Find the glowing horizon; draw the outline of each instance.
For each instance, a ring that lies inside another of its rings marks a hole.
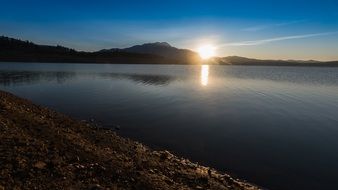
[[[216,55],[221,57],[234,55],[260,59],[276,59],[319,60],[323,61],[338,60],[338,1],[306,1],[306,6],[303,1],[282,0],[260,3],[253,1],[226,1],[213,0],[207,3],[201,0],[189,1],[183,1],[173,0],[169,2],[149,1],[150,2],[110,1],[105,0],[101,3],[86,1],[81,2],[61,0],[57,1],[44,1],[40,0],[28,1],[11,0],[3,2],[3,6],[0,7],[0,35],[32,41],[39,44],[54,45],[60,45],[82,51],[97,51],[102,49],[119,48],[124,48],[145,43],[166,41],[175,47],[193,50],[197,52],[200,44],[213,44],[217,49]],[[303,11],[298,11],[301,6]]]

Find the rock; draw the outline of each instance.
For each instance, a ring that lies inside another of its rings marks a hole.
[[[1,184],[0,186],[0,190],[5,190],[5,186],[4,188]]]
[[[36,168],[40,169],[44,169],[45,168],[47,164],[45,162],[39,161],[35,163],[34,166]]]
[[[170,159],[174,157],[169,151],[162,151],[160,155],[160,158],[161,160]]]
[[[103,190],[104,188],[98,184],[93,184],[88,186],[90,187],[87,189],[92,190]]]
[[[211,176],[211,174],[212,174],[210,169],[208,169],[208,175]]]

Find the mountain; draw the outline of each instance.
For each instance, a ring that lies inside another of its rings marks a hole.
[[[312,60],[308,60],[304,61],[300,60],[266,60],[254,59],[236,56],[220,57],[215,57],[202,62],[198,54],[190,50],[176,48],[165,42],[145,43],[147,44],[138,45],[122,49],[117,48],[100,50],[95,52],[84,52],[61,46],[40,45],[27,41],[0,36],[0,62],[43,62],[66,63],[97,63],[140,64],[210,64],[233,65],[262,65],[285,66],[338,66],[338,61],[323,62]]]
[[[100,51],[108,52],[112,52],[116,51],[132,53],[151,54],[161,56],[166,58],[175,59],[181,62],[192,63],[199,63],[202,61],[197,53],[187,49],[179,49],[170,45],[169,43],[165,42],[156,42],[154,43],[146,43],[141,45],[137,45],[127,48],[122,49],[118,49],[114,48],[109,50],[102,50]]]
[[[313,60],[267,60],[255,59],[237,56],[230,56],[226,57],[222,57],[214,58],[214,60],[212,60],[218,64],[225,65],[264,65],[283,66],[338,66],[338,61],[332,61],[324,62]]]
[[[115,51],[83,52],[68,48],[60,46],[55,46],[39,45],[28,41],[24,41],[17,39],[10,38],[2,36],[0,38],[0,61],[11,62],[54,62],[63,63],[67,62],[76,63],[118,63],[125,64],[123,63],[146,64],[186,64],[186,62],[174,59],[164,57],[159,55],[138,53]]]
[[[0,51],[10,53],[8,52],[19,53],[23,52],[27,53],[31,52],[48,53],[72,53],[76,52],[75,50],[57,45],[58,46],[38,45],[33,43],[29,41],[24,41],[12,38],[1,36],[0,39]]]

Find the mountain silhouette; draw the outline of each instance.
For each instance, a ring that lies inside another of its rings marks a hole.
[[[118,49],[114,48],[109,50],[102,50],[100,51],[111,52],[117,51],[124,52],[132,53],[151,54],[156,55],[171,59],[175,59],[181,61],[189,63],[199,63],[201,60],[198,54],[197,53],[187,49],[181,49],[171,46],[169,43],[165,42],[157,42],[153,43],[146,43],[141,45],[137,45],[127,48],[122,49]]]
[[[333,61],[323,62],[312,60],[268,60],[254,59],[236,56],[220,57],[215,57],[203,62],[196,52],[186,49],[180,49],[172,46],[166,42],[147,43],[126,48],[119,48],[105,49],[94,52],[89,52],[79,51],[58,45],[57,46],[43,45],[39,45],[32,42],[1,36],[0,39],[0,62],[43,62],[66,63],[102,63],[135,64],[210,64],[233,65],[263,65],[286,66],[338,66],[338,61]]]
[[[6,37],[2,36],[0,39],[0,61],[13,62],[42,62],[71,63],[117,63],[126,64],[130,63],[139,64],[189,64],[179,60],[174,59],[166,58],[162,56],[151,54],[133,53],[129,52],[115,51],[106,51],[90,52],[76,51],[76,50],[60,46],[39,45],[28,41],[24,41],[16,39]]]
[[[226,57],[218,57],[213,59],[213,62],[223,65],[263,65],[284,66],[338,66],[338,61],[330,61],[324,62],[313,60],[266,60],[249,58],[237,56],[228,56]]]

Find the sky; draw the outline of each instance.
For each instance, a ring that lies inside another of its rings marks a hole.
[[[122,48],[144,43],[155,42],[167,42],[176,47],[196,50],[201,46],[208,44],[216,46],[216,56],[229,56],[233,55],[264,59],[304,59],[327,60],[338,60],[338,0],[246,0],[172,0],[168,1],[158,0],[122,0],[118,1],[112,0],[81,1],[69,0],[21,0],[0,0],[0,35],[29,40],[40,44],[61,45],[85,51],[94,51],[106,48]]]

